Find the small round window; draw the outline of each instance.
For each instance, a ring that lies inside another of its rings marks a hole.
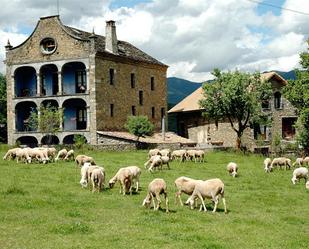
[[[52,38],[46,38],[42,40],[40,44],[41,50],[42,52],[46,54],[50,54],[54,52],[56,49],[56,43],[54,39]]]

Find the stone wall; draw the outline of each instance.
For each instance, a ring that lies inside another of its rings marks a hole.
[[[164,108],[167,112],[167,97],[166,74],[166,67],[162,67],[153,65],[149,65],[141,63],[124,63],[120,61],[110,60],[106,58],[96,58],[96,102],[97,130],[124,130],[124,125],[129,115],[132,115],[132,106],[135,106],[136,110],[136,115],[143,115],[148,116],[149,120],[155,125],[155,129],[159,130],[161,126],[161,108]],[[111,68],[115,70],[115,80],[113,85],[110,84],[109,71]],[[131,73],[135,73],[135,87],[131,89]],[[143,91],[143,105],[139,105],[139,91]],[[110,105],[114,104],[114,114],[111,118],[110,111]],[[151,90],[150,83],[152,77],[154,77],[154,90]],[[155,117],[152,119],[151,111],[151,107],[155,107]]]

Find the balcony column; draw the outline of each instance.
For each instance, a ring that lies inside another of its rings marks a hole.
[[[90,88],[89,83],[90,82],[89,79],[90,74],[89,69],[88,67],[86,70],[86,93],[89,93],[90,92]]]
[[[11,90],[12,98],[15,98],[16,97],[15,92],[15,79],[14,75],[11,75],[11,88],[12,86]]]
[[[87,117],[86,122],[87,120],[86,130],[89,131],[90,129],[90,106],[87,106],[86,109],[87,115]]]
[[[63,108],[59,107],[59,111],[60,109],[62,113],[62,115],[60,115],[60,118],[59,131],[61,131],[62,133],[63,129],[63,121],[64,119],[63,114],[64,116],[63,112]]]
[[[41,96],[41,76],[38,72],[36,75],[37,84],[37,88],[36,91],[37,89],[37,94],[35,95],[40,96]]]
[[[58,91],[57,95],[62,95],[63,93],[63,89],[62,82],[63,84],[62,79],[62,72],[60,71],[58,71]]]
[[[35,131],[40,131],[40,127],[41,117],[41,113],[39,107],[38,110],[38,123],[37,127]]]

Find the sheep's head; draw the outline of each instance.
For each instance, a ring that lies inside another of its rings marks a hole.
[[[190,208],[193,209],[194,207],[194,199],[193,198],[189,198],[185,203],[185,205],[190,205]]]
[[[112,188],[114,187],[116,181],[113,179],[112,178],[109,182],[109,187]]]
[[[81,182],[80,183],[83,188],[86,188],[88,183],[87,184],[87,180],[83,179],[79,181]]]
[[[237,172],[235,171],[233,171],[232,174],[233,177],[236,177],[237,176]]]
[[[29,155],[27,158],[27,161],[30,165],[31,161],[31,157]]]
[[[150,207],[151,200],[151,196],[149,195],[147,195],[145,199],[143,201],[142,206],[146,206],[144,207],[148,208]]]
[[[296,184],[296,178],[294,176],[291,180],[293,184]]]

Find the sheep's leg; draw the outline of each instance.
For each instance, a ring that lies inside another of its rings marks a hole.
[[[156,210],[156,206],[153,194],[151,192],[150,194],[152,201],[154,209],[155,210]]]
[[[201,200],[202,204],[201,204],[204,209],[205,213],[207,210],[207,209],[205,205],[204,200],[201,194],[199,192],[197,195],[200,200]],[[200,210],[201,212],[201,207]]]
[[[160,207],[161,202],[160,195],[161,194],[157,193],[155,195],[157,201],[157,205],[156,209],[157,211]]]
[[[214,212],[212,213],[216,212],[217,206],[219,201],[219,197],[217,195],[214,199],[214,208],[212,212]]]
[[[223,204],[224,206],[224,210],[226,214],[227,212],[226,202],[224,197],[222,197]]]
[[[169,211],[168,204],[168,200],[167,195],[168,194],[164,193],[165,202],[166,206],[166,213],[170,212]]]
[[[138,192],[139,188],[139,180],[136,180],[136,192]]]
[[[183,203],[181,199],[181,193],[179,190],[177,193],[176,191],[175,198],[175,204],[179,203],[178,202],[177,200],[179,200],[180,205],[183,206]]]
[[[170,169],[169,162],[167,162],[167,166],[170,171]]]

